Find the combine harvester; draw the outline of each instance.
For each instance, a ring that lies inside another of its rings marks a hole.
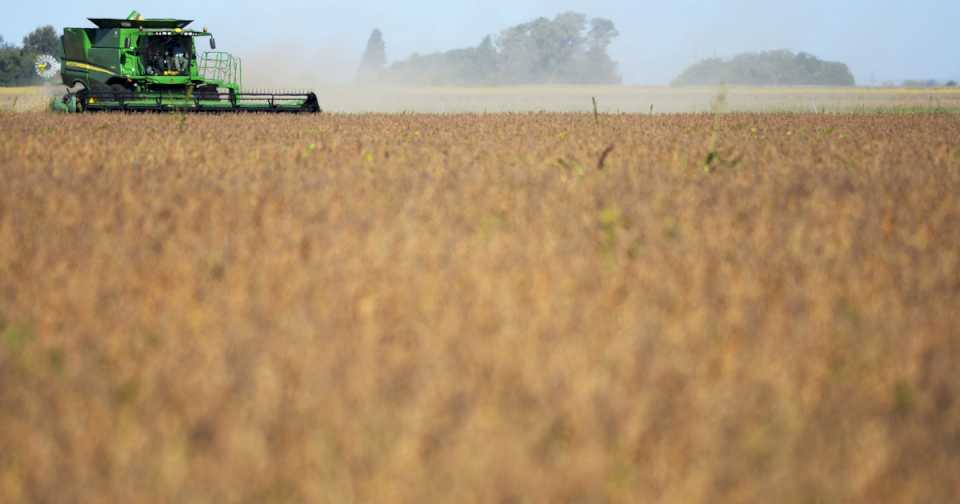
[[[64,54],[60,71],[69,93],[53,102],[53,110],[72,113],[91,111],[130,111],[309,113],[321,112],[315,92],[247,92],[242,90],[242,64],[240,59],[224,52],[216,52],[216,42],[206,28],[201,31],[186,30],[193,21],[170,19],[145,19],[135,10],[125,19],[90,19],[97,28],[65,28],[62,40]],[[194,39],[210,36],[210,52],[205,52],[199,59]],[[37,72],[50,73],[52,62],[38,60]]]

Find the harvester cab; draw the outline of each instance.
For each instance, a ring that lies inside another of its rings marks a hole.
[[[181,111],[214,112],[246,111],[255,112],[320,112],[316,94],[309,92],[245,92],[242,87],[242,61],[229,53],[216,51],[216,44],[209,30],[196,31],[188,28],[192,21],[176,19],[146,19],[135,10],[125,19],[90,18],[96,28],[66,28],[62,37],[63,53],[61,76],[69,91],[63,98],[54,102],[54,109],[66,112],[101,111]],[[197,39],[208,38],[211,50],[199,55]]]

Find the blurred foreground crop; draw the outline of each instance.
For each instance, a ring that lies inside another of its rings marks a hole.
[[[960,118],[952,115],[600,115],[529,114],[283,117],[81,116],[0,113],[0,502],[948,502],[960,494],[960,132]]]

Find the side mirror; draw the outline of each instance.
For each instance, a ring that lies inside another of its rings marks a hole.
[[[124,48],[126,49],[130,49],[131,47],[131,41],[130,37],[126,37],[124,43]]]
[[[216,42],[214,38],[212,36],[210,39],[210,46],[211,50],[216,50]]]

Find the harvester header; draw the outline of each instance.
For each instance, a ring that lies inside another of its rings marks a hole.
[[[216,42],[206,27],[202,31],[188,30],[193,21],[178,19],[147,19],[134,10],[126,19],[89,18],[96,28],[65,28],[62,39],[63,53],[61,76],[69,92],[54,104],[54,109],[66,112],[101,111],[288,112],[320,112],[316,94],[310,92],[245,92],[242,86],[242,61],[229,53],[216,50]],[[194,40],[208,36],[211,50],[200,54]]]

